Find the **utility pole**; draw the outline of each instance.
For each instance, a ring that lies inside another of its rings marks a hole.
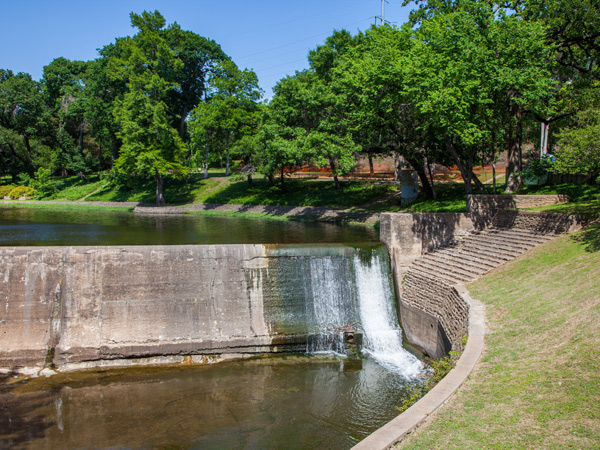
[[[375,21],[376,21],[378,17],[381,21],[381,25],[383,25],[386,23],[385,18],[385,3],[389,3],[388,2],[387,0],[381,0],[381,16],[375,16]]]

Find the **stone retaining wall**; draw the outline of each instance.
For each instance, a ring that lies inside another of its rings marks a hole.
[[[469,215],[460,213],[417,214],[407,213],[383,213],[380,217],[380,239],[387,247],[389,252],[403,331],[410,342],[434,358],[439,358],[447,354],[450,349],[459,349],[468,327],[468,306],[456,296],[451,287],[438,280],[426,279],[415,279],[406,276],[410,265],[418,258],[424,254],[435,249],[453,244],[456,239],[470,234],[475,228]],[[411,296],[415,301],[405,301],[407,291],[411,291]]]
[[[480,211],[485,211],[503,209],[517,209],[537,207],[569,202],[569,195],[555,194],[557,195],[467,195],[467,211],[473,213]]]
[[[380,217],[380,239],[387,247],[390,254],[395,280],[398,288],[407,269],[413,261],[422,255],[437,248],[446,246],[454,242],[458,238],[467,235],[475,230],[472,220],[468,214],[462,213],[382,213]]]
[[[569,195],[467,195],[467,212],[473,217],[475,225],[481,229],[491,226],[498,211],[503,210],[513,210],[543,206],[569,202]]]
[[[424,276],[419,277],[415,273],[405,278],[401,296],[400,307],[402,327],[408,341],[436,360],[448,354],[449,350],[460,351],[464,345],[464,340],[468,333],[468,326],[469,308],[455,288],[439,280],[435,280]]]
[[[578,216],[570,215],[526,211],[504,210],[498,210],[491,221],[493,226],[499,228],[517,228],[530,230],[540,234],[557,234],[568,233],[578,231],[586,224],[587,220]]]

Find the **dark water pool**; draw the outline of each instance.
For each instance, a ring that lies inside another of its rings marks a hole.
[[[0,208],[0,246],[131,245],[233,244],[346,243],[359,243],[379,242],[378,232],[374,227],[359,225],[342,225],[326,223],[282,221],[233,217],[221,217],[194,215],[162,216],[137,215],[130,212],[54,210],[27,208]]]
[[[143,369],[65,374],[47,379],[35,379],[21,384],[1,385],[0,448],[65,449],[215,449],[348,449],[398,414],[396,407],[404,394],[402,378],[386,370],[370,359],[354,361],[302,356],[286,356],[228,362],[210,366],[183,367],[167,369]]]

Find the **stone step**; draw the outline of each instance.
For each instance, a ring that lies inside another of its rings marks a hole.
[[[425,255],[426,259],[435,261],[442,264],[446,264],[459,267],[469,272],[480,274],[485,272],[496,265],[483,264],[480,262],[474,261],[466,255],[459,252],[458,250],[453,253],[448,253],[444,254],[440,252],[435,252]]]
[[[420,262],[417,260],[411,265],[411,269],[418,271],[419,273],[423,273],[428,275],[432,277],[437,277],[441,279],[446,281],[452,285],[454,284],[471,280],[471,277],[461,274],[454,272],[449,271],[442,267]]]
[[[495,257],[488,253],[481,254],[472,252],[467,249],[460,248],[458,249],[446,250],[446,249],[438,251],[435,253],[441,257],[450,258],[459,258],[464,261],[469,261],[473,264],[485,267],[488,271],[508,261],[504,258]]]
[[[480,258],[485,259],[496,262],[500,265],[515,258],[517,255],[510,254],[504,251],[492,248],[487,247],[483,247],[475,245],[468,245],[461,248],[461,252],[467,254],[471,256]]]
[[[476,277],[476,275],[472,274],[463,273],[447,266],[438,265],[431,261],[425,261],[417,260],[411,265],[414,269],[422,273],[426,273],[434,276],[438,276],[443,279],[448,281],[453,284],[460,282],[470,281]]]
[[[427,291],[429,287],[434,286],[433,283],[437,283],[447,286],[452,286],[460,282],[454,278],[450,278],[446,275],[440,274],[427,269],[413,267],[405,280],[405,286],[410,287],[411,283],[415,283],[417,279],[415,288],[419,290],[423,290]]]
[[[557,234],[553,233],[545,233],[537,232],[533,230],[514,228],[491,228],[486,231],[486,233],[491,234],[498,234],[518,236],[534,238],[539,239],[544,242],[557,236]]]
[[[497,239],[505,241],[519,242],[536,245],[546,242],[554,236],[547,235],[531,234],[521,233],[505,232],[499,231],[493,230],[495,231],[490,231],[485,235],[491,239]]]
[[[505,249],[510,251],[519,249],[523,250],[527,250],[537,245],[537,242],[533,242],[529,241],[525,242],[521,239],[511,239],[510,237],[500,236],[492,236],[486,235],[484,236],[476,236],[470,237],[463,242],[463,245],[467,245],[473,243],[485,246],[492,246],[496,248]]]
[[[417,271],[411,269],[408,273],[405,280],[405,285],[409,286],[413,286],[418,290],[424,290],[433,292],[440,288],[449,288],[455,284],[456,284],[455,280],[449,280],[441,278],[439,276],[426,272]]]
[[[470,251],[483,251],[493,253],[497,255],[508,257],[506,260],[512,259],[518,256],[529,248],[523,248],[519,246],[507,246],[509,245],[484,240],[480,241],[475,241],[471,240],[462,244],[462,249],[467,249]]]

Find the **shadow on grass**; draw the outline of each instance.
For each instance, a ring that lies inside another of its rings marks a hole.
[[[466,211],[466,194],[463,182],[458,183],[436,183],[435,187],[436,193],[436,199],[427,199],[420,190],[417,201],[405,207],[398,207],[397,212],[408,212],[415,213],[419,212],[438,213],[457,213]]]
[[[308,206],[337,209],[346,209],[358,207],[383,196],[390,192],[393,187],[386,185],[379,185],[350,181],[341,181],[341,189],[335,189],[334,183],[329,180],[285,180],[285,191],[277,187],[270,186],[266,180],[256,180],[251,188],[246,181],[233,183],[221,190],[205,198],[204,203],[279,206]]]
[[[98,191],[86,198],[86,201],[101,201],[120,202],[135,201],[143,203],[154,204],[156,201],[156,185],[154,179],[147,179],[135,177],[131,177],[118,183],[110,183]],[[183,179],[178,179],[170,177],[165,177],[163,194],[167,204],[181,204],[192,203],[194,200],[194,191],[202,181],[199,177],[194,176]]]
[[[580,232],[570,238],[579,243],[583,244],[586,251],[589,252],[595,252],[600,251],[600,223],[595,224],[591,225]]]

